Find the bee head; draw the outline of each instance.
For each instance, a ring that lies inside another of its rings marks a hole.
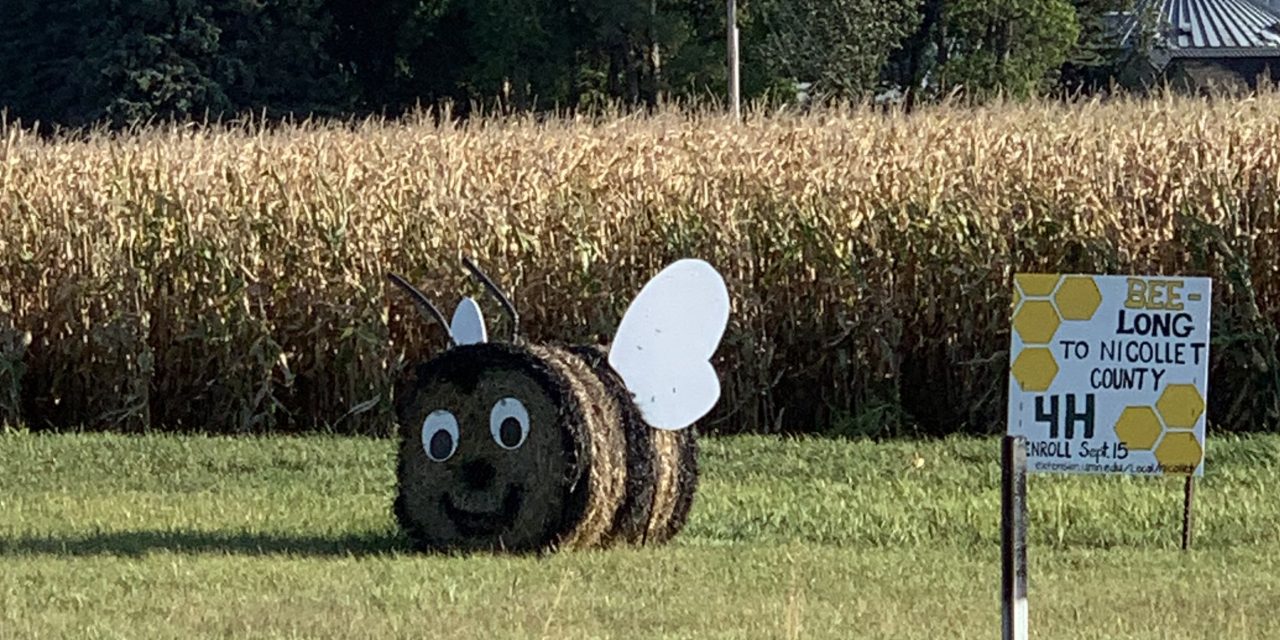
[[[554,539],[566,520],[564,512],[580,506],[584,495],[578,483],[583,473],[582,429],[585,423],[577,404],[568,397],[568,384],[548,362],[541,348],[499,343],[456,346],[418,368],[416,379],[401,397],[396,411],[401,432],[399,517],[411,534],[425,546],[443,548],[533,550]]]
[[[555,540],[573,512],[585,510],[583,417],[580,404],[571,400],[568,380],[548,359],[555,357],[544,347],[523,344],[518,335],[518,317],[509,300],[472,262],[463,262],[505,306],[514,329],[511,342],[489,342],[474,301],[464,300],[450,325],[422,293],[397,276],[391,280],[409,292],[424,315],[446,327],[450,348],[415,367],[413,375],[396,386],[396,412],[400,435],[397,517],[420,548],[536,550]]]

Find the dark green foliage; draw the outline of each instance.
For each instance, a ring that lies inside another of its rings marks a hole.
[[[18,117],[75,126],[104,120],[118,125],[152,118],[225,117],[248,111],[265,111],[270,116],[340,110],[346,107],[340,71],[320,51],[329,29],[317,0],[260,3],[249,0],[196,1],[192,0],[82,0],[50,4],[39,0],[17,0],[0,20],[0,101]]]
[[[218,61],[214,65],[214,76],[224,91],[232,110],[266,111],[270,114],[338,113],[350,109],[349,77],[324,51],[323,46],[331,38],[332,26],[322,7],[322,0],[222,0],[213,4],[213,21],[220,29]]]
[[[1104,27],[1100,14],[1120,0],[920,0],[917,5],[920,17],[919,25],[892,57],[885,73],[895,84],[911,91],[910,100],[959,92],[978,99],[998,94],[1017,97],[1036,95],[1057,85],[1063,66],[1071,60],[1078,64],[1102,65]]]
[[[1033,95],[1055,79],[1056,71],[1066,60],[1080,33],[1075,11],[1068,0],[957,0],[944,7],[943,18],[947,28],[946,59],[939,68],[939,83],[943,89],[962,88],[971,94],[983,95],[999,91],[1019,97]]]
[[[95,73],[89,54],[94,45],[93,30],[103,28],[103,21],[90,22],[86,17],[100,3],[93,0],[74,2],[43,2],[39,0],[13,0],[0,15],[0,101],[13,115],[76,124],[93,117],[86,104],[99,97],[104,104],[107,97],[101,95],[101,73]],[[98,110],[100,115],[106,105],[101,103]]]
[[[1092,90],[1104,87],[1121,70],[1120,66],[1126,57],[1120,46],[1121,34],[1119,12],[1132,11],[1136,0],[1071,0],[1075,7],[1080,28],[1080,35],[1067,61],[1062,68],[1059,83],[1061,88],[1068,91]]]
[[[451,102],[462,116],[477,104],[489,110],[578,109],[612,102],[651,107],[666,99],[702,99],[726,96],[726,4],[672,0],[123,0],[12,0],[0,16],[0,104],[14,117],[76,127],[102,121],[117,125],[151,119],[225,118],[250,112],[269,116],[362,113],[399,114],[416,106]],[[1099,86],[1115,72],[1123,52],[1115,48],[1105,15],[1133,4],[1131,0],[739,0],[743,97],[794,100],[797,83],[810,83],[809,93],[818,97],[859,99],[893,86],[908,91],[910,100],[939,97],[959,87],[972,96],[1035,94],[1058,84],[1071,88]]]
[[[753,44],[773,76],[812,84],[810,92],[823,97],[858,98],[875,90],[889,53],[898,47],[920,22],[915,0],[775,0],[764,2],[759,10],[760,17],[759,40]]]
[[[354,79],[352,91],[363,108],[377,110],[380,106],[412,103],[413,93],[424,90],[429,95],[446,95],[450,78],[464,59],[465,30],[441,15],[452,3],[448,0],[385,0],[378,2],[363,0],[323,0],[322,5],[332,20],[333,28],[325,49]]]
[[[696,94],[722,84],[724,17],[684,2],[648,0],[577,0],[569,2],[544,0],[458,0],[444,16],[467,33],[455,93],[474,100],[497,97],[503,104],[518,108],[543,107],[580,107],[612,100],[653,106],[664,94]]]
[[[567,3],[556,0],[472,0],[462,9],[468,29],[468,46],[474,53],[462,76],[461,86],[469,97],[498,97],[506,104],[523,109],[535,106],[535,101],[551,104],[563,101],[572,94],[576,79],[574,71],[576,48],[574,40],[587,38],[580,15]]]
[[[337,30],[328,51],[347,68],[353,71],[363,107],[395,113],[416,105],[451,101],[463,114],[475,103],[507,109],[577,108],[617,100],[630,104],[656,105],[661,96],[701,94],[724,85],[724,15],[708,5],[670,0],[557,0],[393,0],[372,5],[348,0],[326,0]]]

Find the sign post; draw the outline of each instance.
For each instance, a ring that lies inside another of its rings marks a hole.
[[[1002,640],[1026,640],[1028,636],[1027,595],[1027,551],[1026,542],[1027,520],[1026,491],[1026,439],[1020,436],[1006,436],[1003,441],[1002,458],[1002,521],[1001,525],[1002,561]]]
[[[1182,548],[1190,548],[1194,478],[1203,474],[1212,281],[1207,278],[1033,274],[1016,274],[1011,338],[1007,435],[1024,443],[1025,473],[1110,474],[1153,476],[1186,475],[1183,517]],[[1018,455],[1009,456],[1007,438],[1004,475],[1008,482]],[[1018,520],[1008,512],[1017,506],[1005,504],[1005,523]],[[1006,501],[1019,495],[1006,489]],[[1021,604],[1025,621],[1025,598]]]
[[[1194,476],[1188,475],[1185,480],[1184,493],[1182,543],[1182,550],[1185,551],[1189,550],[1191,546],[1193,519],[1193,504],[1195,481]]]

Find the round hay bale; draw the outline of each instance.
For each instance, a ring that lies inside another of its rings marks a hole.
[[[657,438],[671,440],[664,448],[671,453],[669,459],[673,460],[672,468],[665,477],[670,486],[665,488],[670,496],[668,500],[671,506],[664,519],[661,514],[655,512],[648,541],[660,543],[666,542],[682,530],[691,511],[698,484],[697,441],[693,426],[679,431],[660,431]]]
[[[615,518],[625,499],[628,473],[625,431],[615,399],[607,392],[599,378],[579,359],[567,351],[556,347],[531,347],[535,354],[540,355],[570,381],[573,392],[572,402],[576,402],[585,421],[591,463],[588,467],[586,481],[591,493],[600,498],[590,502],[579,523],[561,542],[560,546],[567,548],[584,548],[604,545],[611,541]]]
[[[626,452],[626,494],[616,515],[611,532],[611,539],[631,544],[642,544],[648,538],[657,482],[655,451],[652,437],[655,430],[645,423],[642,416],[621,379],[607,364],[607,351],[601,346],[579,346],[569,349],[583,361],[600,381],[611,402],[624,431]]]
[[[668,541],[682,529],[690,512],[697,486],[697,443],[693,427],[675,431],[656,429],[646,423],[630,392],[618,374],[607,364],[607,349],[600,346],[574,347],[573,352],[585,361],[604,384],[605,389],[614,397],[620,413],[618,420],[626,430],[628,463],[627,495],[615,521],[614,535],[630,543],[659,544]]]
[[[585,364],[564,350],[546,347],[490,343],[455,347],[418,368],[416,379],[397,392],[400,439],[395,516],[418,550],[480,550],[535,551],[596,546],[606,542],[626,492],[625,435],[612,397]]]

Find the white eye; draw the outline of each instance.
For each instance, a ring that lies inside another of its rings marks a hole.
[[[519,448],[525,440],[529,431],[529,421],[528,414],[523,404],[517,399],[509,397],[498,401],[494,406],[491,412],[490,425],[491,433],[495,442],[501,447],[508,450],[513,450]]]
[[[437,410],[428,415],[423,424],[422,435],[423,447],[429,459],[441,463],[451,457],[457,448],[459,436],[458,424],[453,414],[444,410]]]

